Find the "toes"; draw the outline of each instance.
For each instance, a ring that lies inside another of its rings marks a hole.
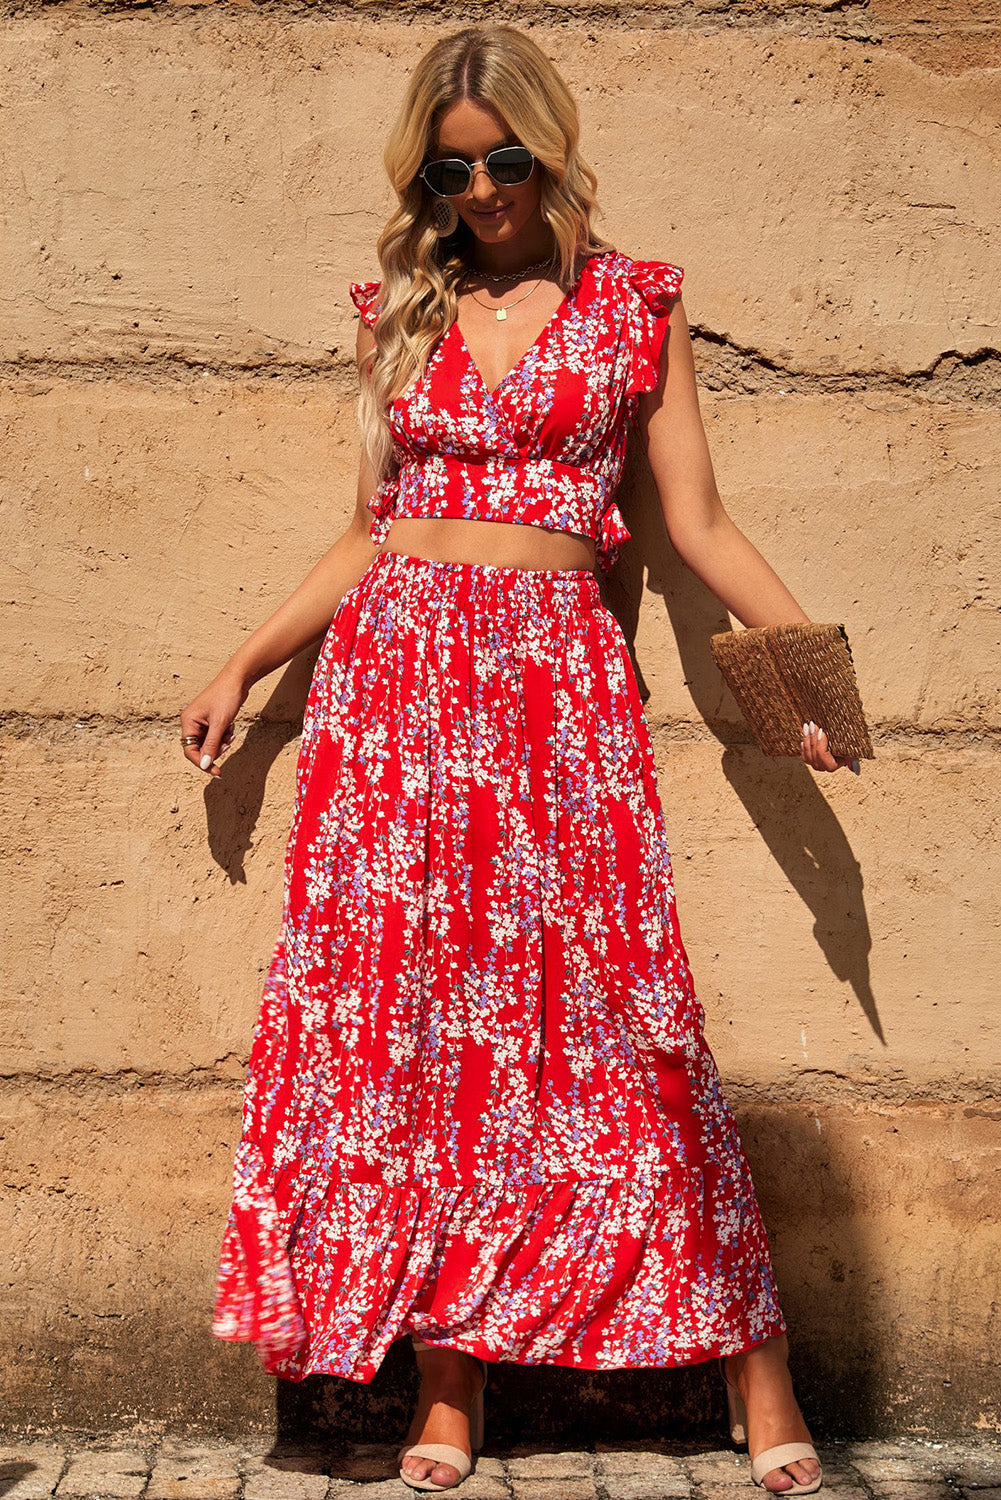
[[[793,1462],[782,1468],[769,1471],[764,1477],[763,1486],[774,1493],[783,1493],[792,1487],[794,1483],[805,1484],[812,1483],[822,1471],[819,1462],[811,1459]]]
[[[402,1467],[408,1477],[421,1480],[430,1478],[437,1484],[452,1486],[458,1483],[458,1471],[454,1466],[425,1458],[411,1457],[404,1460]]]

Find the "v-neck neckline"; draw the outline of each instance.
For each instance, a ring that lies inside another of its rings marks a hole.
[[[575,306],[585,272],[594,256],[588,256],[581,267],[570,291],[566,293],[536,338],[494,387],[490,388],[474,358],[464,334],[456,319],[451,326],[449,332],[455,332],[458,336],[465,359],[487,397],[493,401],[500,391],[519,371],[524,364],[542,345],[558,322],[562,320],[567,311]]]

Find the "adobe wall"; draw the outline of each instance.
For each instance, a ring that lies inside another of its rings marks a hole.
[[[6,876],[3,1239],[12,1254],[13,1313],[0,1386],[8,1425],[238,1431],[283,1421],[283,1402],[333,1430],[398,1412],[399,1361],[369,1396],[334,1381],[321,1397],[277,1391],[247,1346],[222,1345],[208,1326],[249,1042],[275,933],[307,659],[257,685],[220,782],[208,784],[180,756],[176,715],[250,630],[285,598],[348,521],[356,464],[353,281],[378,274],[373,244],[388,207],[381,146],[418,48],[482,13],[530,25],[580,97],[586,153],[599,175],[603,235],[633,255],[681,262],[712,450],[725,503],[814,617],[847,622],[878,753],[861,775],[813,778],[799,763],[766,761],[748,744],[707,652],[725,613],[673,556],[642,460],[633,459],[622,499],[633,534],[608,595],[635,644],[672,846],[683,931],[719,1065],[743,1127],[775,1251],[803,1406],[818,1435],[973,1432],[997,1427],[998,1022],[999,474],[999,5],[653,3],[484,6],[7,3],[3,36],[3,272],[0,290],[4,513],[3,856]],[[620,1389],[637,1432],[719,1424],[720,1396],[702,1372],[671,1380],[640,1375],[608,1391],[605,1415],[618,1437]],[[600,1407],[569,1403],[562,1434],[602,1420]]]

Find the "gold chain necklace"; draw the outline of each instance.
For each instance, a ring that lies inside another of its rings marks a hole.
[[[517,272],[499,273],[489,273],[474,267],[473,271],[484,279],[492,281],[501,281],[524,275],[532,271],[555,264],[554,257],[552,255],[522,268]]]
[[[468,294],[474,302],[494,312],[497,321],[503,321],[507,319],[508,308],[513,307],[530,297],[541,283],[541,278],[528,292],[513,301],[498,307],[481,302],[471,290]],[[551,258],[535,263],[515,273],[507,273],[507,277],[483,272],[476,273],[487,279],[495,281],[507,279],[511,276],[517,276],[524,275],[526,271],[553,264]]]

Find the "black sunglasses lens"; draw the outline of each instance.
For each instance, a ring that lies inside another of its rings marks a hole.
[[[504,185],[515,185],[523,183],[530,177],[534,163],[534,157],[525,147],[513,146],[498,149],[490,154],[486,159],[487,170],[495,181]]]
[[[495,182],[502,185],[517,185],[526,182],[532,174],[535,158],[526,148],[519,146],[497,148],[485,160],[486,169]],[[441,196],[458,196],[467,192],[471,179],[471,167],[460,159],[443,159],[428,163],[422,173],[427,186]]]
[[[431,162],[427,165],[423,174],[427,185],[437,194],[447,196],[464,194],[469,184],[470,178],[470,169],[466,163],[458,159],[448,159]]]

